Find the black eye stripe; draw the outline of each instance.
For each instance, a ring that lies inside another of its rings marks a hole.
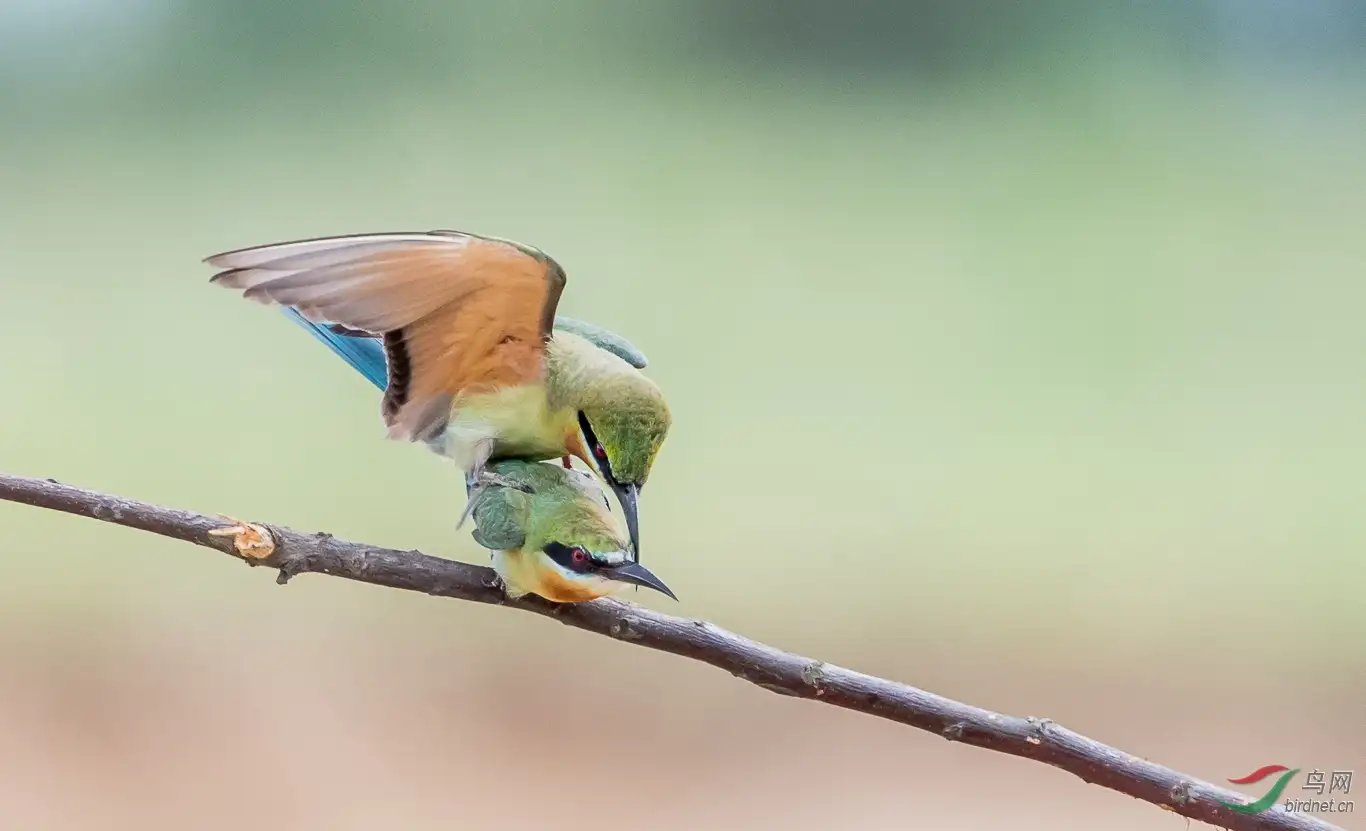
[[[588,445],[587,449],[589,453],[595,457],[604,477],[611,481],[612,475],[610,463],[605,452],[601,453],[595,452],[602,447],[586,415],[581,410],[578,414],[578,420],[585,439]]]
[[[543,551],[555,562],[565,568],[578,573],[585,573],[593,571],[601,567],[601,564],[595,562],[589,553],[579,548],[568,546],[558,542],[550,542],[544,546]],[[575,560],[575,551],[583,551],[587,556],[583,557],[580,562]]]

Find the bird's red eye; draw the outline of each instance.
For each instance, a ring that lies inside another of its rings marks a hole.
[[[574,564],[579,565],[587,563],[589,556],[586,551],[580,548],[574,548],[571,553],[571,559]]]
[[[593,448],[593,453],[596,457],[601,459],[606,457],[606,453],[604,449],[601,444],[595,444]]]

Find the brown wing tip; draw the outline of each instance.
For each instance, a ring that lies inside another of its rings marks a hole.
[[[247,287],[243,292],[243,297],[249,300],[269,304],[273,301],[270,295],[271,288],[269,283],[262,283]],[[232,288],[242,288],[239,284]]]
[[[238,249],[232,251],[220,252],[206,257],[201,261],[207,265],[222,269],[232,269],[231,258],[235,255],[251,249]]]

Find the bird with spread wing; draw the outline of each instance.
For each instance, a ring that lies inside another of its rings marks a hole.
[[[466,474],[470,500],[465,515],[476,506],[479,489],[498,478],[486,469],[492,461],[514,458],[536,460],[578,457],[619,497],[635,560],[639,558],[638,497],[671,424],[670,412],[658,387],[639,371],[646,361],[625,339],[591,325],[555,316],[567,276],[561,266],[540,250],[515,242],[453,230],[350,235],[272,244],[216,254],[205,261],[219,270],[211,281],[259,302],[280,306],[384,391],[381,413],[390,438],[423,443],[457,462]]]

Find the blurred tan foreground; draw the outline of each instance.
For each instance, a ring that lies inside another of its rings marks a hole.
[[[235,633],[208,624],[194,633],[108,628],[100,637],[35,640],[11,636],[0,648],[0,792],[7,829],[87,829],[650,828],[1039,828],[1182,829],[1186,820],[1040,765],[946,742],[934,736],[838,709],[773,696],[700,664],[618,644],[500,609],[478,610],[493,625],[537,628],[544,641],[511,661],[497,659],[493,644],[458,643],[450,649],[348,631],[278,633],[246,620]],[[834,644],[824,654],[968,701],[1048,717],[1107,742],[1208,779],[1235,776],[1289,754],[1309,765],[1359,757],[1366,740],[1361,711],[1363,678],[1284,677],[1278,685],[1190,684],[1176,666],[1093,672],[1013,664],[1010,656],[981,654],[977,671],[961,657]],[[264,595],[288,593],[274,588],[256,571]]]

